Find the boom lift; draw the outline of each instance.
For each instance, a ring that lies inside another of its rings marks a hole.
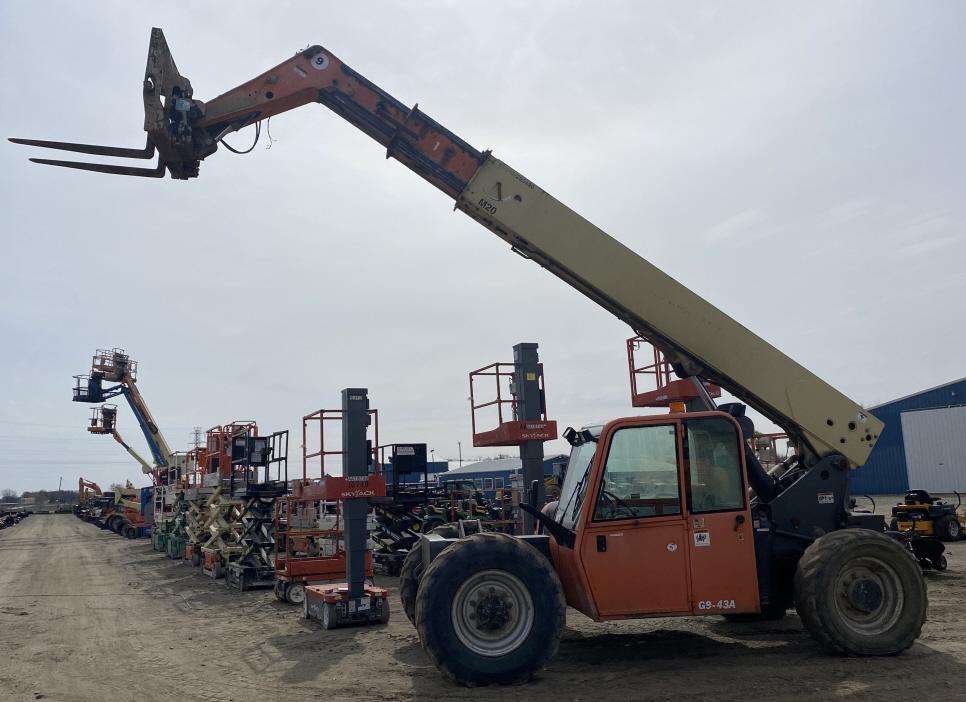
[[[120,395],[126,399],[141,429],[153,457],[154,464],[150,465],[122,439],[115,429],[117,410],[115,405],[104,405],[94,409],[89,429],[90,433],[111,435],[142,465],[142,472],[151,477],[154,488],[152,505],[154,512],[153,521],[155,528],[167,529],[164,524],[171,518],[180,476],[183,467],[179,462],[179,455],[171,451],[168,443],[161,432],[137,386],[137,363],[121,348],[97,349],[92,359],[90,375],[75,375],[74,402],[102,403],[106,400]],[[105,387],[106,382],[115,384]]]
[[[208,102],[194,99],[190,82],[179,74],[160,29],[152,32],[143,90],[147,146],[141,150],[16,139],[19,143],[91,154],[148,158],[159,152],[156,169],[33,159],[38,162],[106,173],[186,179],[198,176],[201,161],[214,153],[223,136],[304,104],[321,102],[386,147],[386,153],[454,199],[456,207],[511,245],[512,250],[546,269],[625,322],[662,353],[679,378],[692,380],[700,400],[690,411],[657,416],[623,418],[565,433],[573,448],[556,515],[548,518],[531,504],[526,509],[550,534],[515,538],[501,534],[477,534],[464,538],[424,535],[420,547],[424,566],[416,600],[415,621],[424,649],[441,670],[460,683],[518,682],[540,669],[557,648],[568,603],[596,620],[699,614],[781,613],[794,604],[809,632],[829,650],[854,655],[889,655],[908,649],[919,634],[926,612],[926,589],[918,567],[896,540],[886,536],[882,517],[849,512],[848,469],[862,465],[881,434],[882,421],[570,209],[487,151],[480,151],[417,109],[396,100],[319,45],[311,46],[264,73]],[[798,458],[779,479],[769,475],[751,453],[747,440],[755,431],[741,403],[716,407],[704,383],[717,385],[767,417],[787,434]]]
[[[117,416],[117,406],[113,404],[106,404],[92,408],[91,418],[88,427],[88,432],[97,435],[109,435],[129,453],[140,465],[143,473],[150,475],[154,478],[155,470],[135,449],[125,442],[117,430],[116,426]]]

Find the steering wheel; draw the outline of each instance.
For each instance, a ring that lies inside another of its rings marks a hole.
[[[631,517],[638,517],[636,510],[619,497],[605,489],[601,489],[601,494],[611,500],[618,507],[625,510]]]

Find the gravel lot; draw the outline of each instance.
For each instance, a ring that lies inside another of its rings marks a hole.
[[[140,701],[209,700],[246,702],[250,700],[486,700],[518,695],[529,700],[752,700],[900,699],[917,690],[932,699],[966,699],[966,618],[962,607],[966,590],[966,541],[949,546],[949,571],[928,574],[930,615],[920,642],[902,656],[882,659],[847,659],[828,656],[806,635],[796,615],[768,624],[729,624],[718,618],[657,619],[606,625],[593,623],[572,610],[559,654],[539,677],[524,688],[463,689],[447,683],[428,661],[394,594],[392,621],[384,628],[352,628],[327,633],[266,591],[237,593],[191,569],[153,552],[147,540],[129,541],[67,515],[35,515],[0,536],[0,699],[85,701],[121,698]],[[395,588],[395,579],[377,578],[378,584]],[[891,502],[879,497],[880,510]]]

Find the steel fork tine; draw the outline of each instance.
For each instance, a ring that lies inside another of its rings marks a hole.
[[[114,147],[86,144],[15,138],[9,138],[9,142],[25,145],[96,155],[125,158],[152,159],[156,150],[148,137],[144,149],[138,149],[119,147]]]
[[[163,161],[159,160],[155,169],[105,164],[33,158],[28,159],[35,163],[103,173],[130,176],[163,178],[165,174],[165,167]]]

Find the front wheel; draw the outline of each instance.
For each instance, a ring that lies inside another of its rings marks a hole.
[[[303,583],[294,582],[288,585],[285,591],[285,598],[290,604],[297,605],[303,604],[305,600],[305,587]]]
[[[331,603],[322,603],[322,610],[321,625],[324,630],[332,630],[338,627],[339,623],[339,618],[337,606]]]
[[[399,591],[400,599],[405,613],[410,622],[415,624],[415,617],[416,599],[423,567],[420,551],[420,541],[417,540],[406,555],[399,573],[400,580]],[[452,524],[437,524],[427,532],[454,539],[459,537],[458,525]]]
[[[424,649],[440,670],[454,681],[467,686],[523,683],[543,667],[557,650],[565,618],[566,604],[559,579],[548,559],[530,545],[505,534],[480,533],[458,541],[442,552],[425,571],[420,582],[416,602],[416,625]]]
[[[855,656],[894,655],[910,647],[919,635],[926,616],[927,604],[926,586],[919,565],[898,542],[881,533],[854,527],[826,534],[809,546],[799,562],[795,577],[795,598],[797,611],[810,634],[830,651]]]

